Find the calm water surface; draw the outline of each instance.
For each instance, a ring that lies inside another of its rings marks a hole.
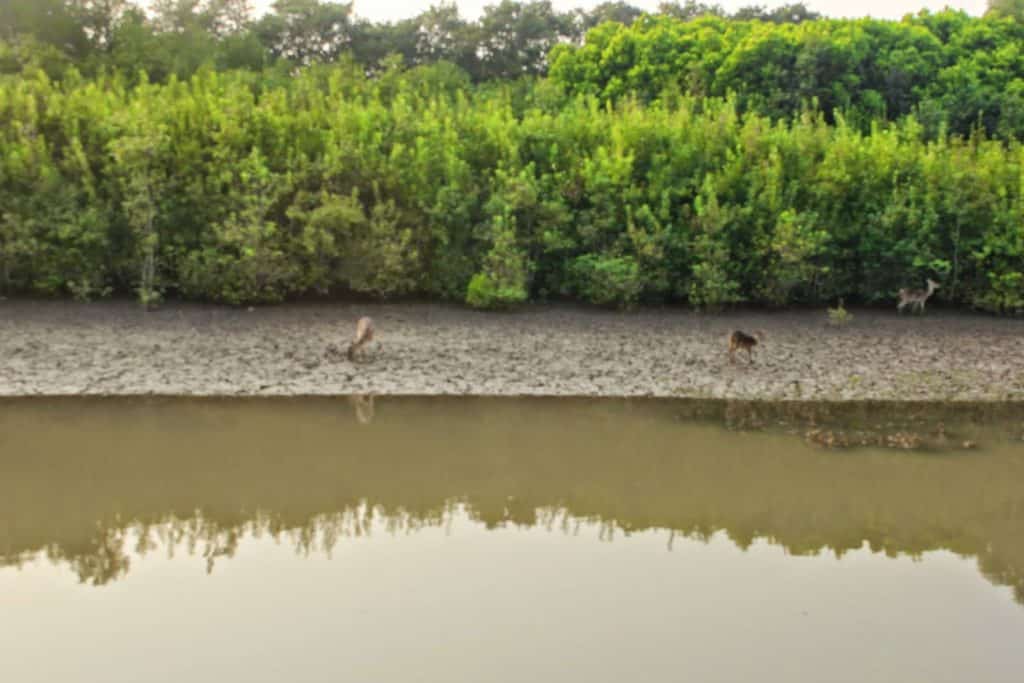
[[[1020,682],[1024,663],[1024,411],[1004,410],[996,418],[960,410],[897,424],[891,407],[809,418],[733,405],[650,401],[379,398],[375,400],[41,400],[0,402],[0,682],[268,681],[929,681]],[[806,442],[810,430],[878,428],[881,443],[899,443],[912,430],[928,435],[927,450],[824,449]]]

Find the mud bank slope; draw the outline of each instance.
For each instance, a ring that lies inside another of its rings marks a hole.
[[[563,307],[536,307],[509,314],[485,314],[439,305],[294,305],[248,309],[170,304],[148,315],[129,302],[95,303],[0,301],[0,396],[45,395],[242,395],[425,394],[639,396],[678,396],[753,399],[800,399],[995,400],[1024,398],[1024,321],[939,312],[920,317],[897,317],[896,312],[859,311],[846,329],[828,329],[823,312],[745,313],[704,316],[688,312],[652,310],[624,314]],[[369,362],[350,364],[342,352],[359,314],[376,319],[379,343],[371,346]],[[744,361],[731,365],[725,352],[728,333],[735,328],[766,331],[766,340],[751,366]]]

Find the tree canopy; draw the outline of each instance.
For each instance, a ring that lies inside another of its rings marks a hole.
[[[606,305],[684,301],[696,306],[880,300],[927,277],[941,277],[943,300],[998,311],[1024,311],[1024,24],[998,10],[978,19],[950,10],[891,21],[824,19],[798,5],[771,11],[751,7],[729,16],[719,8],[690,2],[645,15],[621,3],[604,3],[588,13],[558,13],[547,0],[494,3],[478,21],[465,21],[452,4],[442,4],[406,21],[373,24],[353,15],[351,5],[310,0],[279,0],[264,17],[253,18],[244,0],[161,0],[148,14],[122,0],[2,1],[0,20],[0,290],[61,293],[85,298],[132,290],[147,304],[165,294],[225,302],[273,301],[308,292],[355,292],[383,297],[414,294],[496,308],[527,299],[565,297]]]

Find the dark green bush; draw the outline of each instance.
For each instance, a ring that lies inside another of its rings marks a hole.
[[[581,299],[595,304],[628,308],[637,303],[643,287],[640,270],[635,258],[628,256],[607,256],[592,254],[586,254],[575,259],[571,269],[576,291]]]
[[[513,286],[502,286],[493,279],[488,273],[478,273],[469,282],[466,295],[466,303],[474,308],[495,310],[507,308],[512,305],[524,302],[527,297],[525,288]]]
[[[473,307],[491,309],[504,308],[525,301],[527,297],[526,283],[529,269],[525,257],[516,244],[515,219],[507,212],[502,215],[496,216],[491,227],[492,237],[492,246],[484,258],[484,270],[473,277],[470,281],[467,289],[466,302]]]

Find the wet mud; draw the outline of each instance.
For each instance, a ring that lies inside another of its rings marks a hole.
[[[512,313],[492,314],[435,304],[294,304],[251,309],[171,303],[147,313],[131,302],[90,302],[0,301],[0,396],[63,395],[189,395],[198,396],[390,394],[395,395],[570,396],[637,396],[816,401],[999,401],[1024,399],[1024,324],[1022,320],[929,310],[925,316],[897,315],[895,311],[855,310],[853,322],[842,328],[829,327],[824,311],[749,312],[703,315],[679,309],[652,309],[623,313],[564,306],[529,307]],[[358,317],[372,316],[377,334],[362,356],[350,362],[345,353]],[[752,363],[740,352],[732,363],[727,352],[729,334],[734,330],[764,331],[765,339],[754,350]]]

